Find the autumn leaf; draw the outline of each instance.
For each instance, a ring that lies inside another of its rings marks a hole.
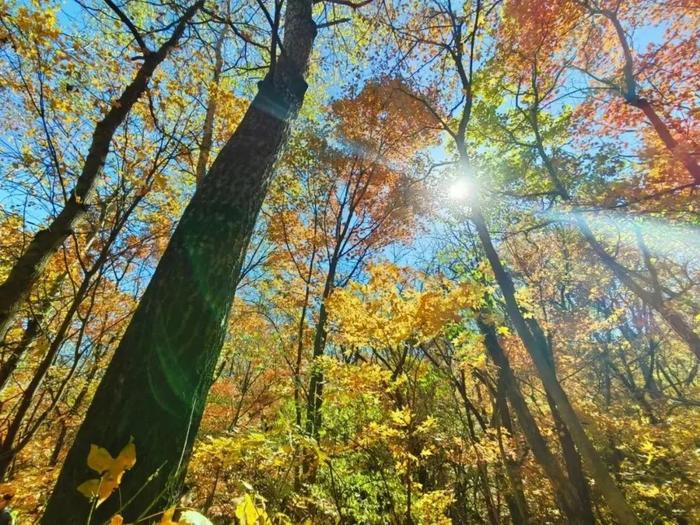
[[[91,500],[96,500],[97,507],[106,500],[118,487],[125,471],[131,469],[136,462],[136,453],[134,443],[128,443],[114,459],[106,449],[93,444],[91,445],[87,460],[87,464],[90,468],[102,476],[101,477],[88,480],[78,486],[77,490],[87,498]]]
[[[162,516],[157,525],[177,525],[179,524],[172,519],[177,508],[173,507],[163,512]]]

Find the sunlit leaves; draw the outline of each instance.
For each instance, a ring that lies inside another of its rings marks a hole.
[[[101,475],[100,478],[94,478],[84,482],[76,489],[85,496],[99,506],[119,487],[124,473],[136,464],[136,451],[134,443],[128,443],[114,459],[106,449],[92,444],[86,461],[89,468]]]
[[[339,328],[338,338],[349,346],[363,346],[392,348],[405,342],[421,343],[434,337],[451,323],[457,321],[465,310],[477,308],[481,301],[481,291],[479,286],[474,284],[459,284],[449,285],[434,279],[425,279],[423,287],[418,287],[410,281],[419,277],[408,271],[386,263],[370,267],[370,279],[366,284],[354,282],[346,289],[336,291],[329,300],[328,305],[332,318]]]

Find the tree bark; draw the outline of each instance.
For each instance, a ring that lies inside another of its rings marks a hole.
[[[101,121],[95,126],[89,150],[84,162],[81,173],[64,207],[45,229],[38,231],[31,240],[27,248],[14,265],[5,281],[0,287],[0,342],[2,342],[15,319],[20,306],[25,301],[49,260],[61,246],[87,212],[89,204],[95,192],[97,176],[104,165],[114,134],[139,98],[146,90],[149,81],[158,66],[164,61],[168,54],[178,43],[188,23],[203,4],[205,0],[201,0],[185,12],[168,40],[156,51],[147,53],[142,64],[133,80],[124,90]]]
[[[278,155],[288,139],[289,126],[302,104],[307,85],[304,80],[315,35],[311,0],[288,0],[283,54],[259,86],[258,92],[237,129],[195,191],[113,357],[67,457],[41,523],[52,524],[84,523],[91,506],[75,487],[96,474],[85,466],[90,444],[99,444],[115,454],[133,438],[137,455],[136,466],[124,475],[120,488],[121,498],[113,496],[93,512],[94,522],[104,522],[119,509],[127,522],[162,509],[178,496],[227,326],[227,319],[245,252]]]
[[[478,202],[474,199],[472,206],[472,220],[475,226],[483,248],[505,301],[507,313],[525,347],[532,359],[547,393],[551,395],[560,413],[562,420],[569,430],[578,450],[596,482],[597,487],[604,497],[613,515],[621,525],[630,525],[638,523],[636,516],[627,503],[624,496],[609,473],[605,464],[589,439],[566,394],[557,379],[547,357],[547,342],[542,336],[542,331],[532,332],[516,300],[514,283],[506,271],[494,246],[487,226]]]
[[[530,515],[527,502],[523,488],[523,482],[518,462],[507,456],[502,443],[501,433],[499,429],[499,445],[507,476],[510,487],[510,492],[506,495],[507,503],[513,525],[528,525],[530,522]],[[495,404],[500,425],[506,430],[511,437],[515,436],[514,430],[507,401],[507,382],[502,373],[499,373],[495,393],[496,400]]]
[[[485,338],[485,346],[490,357],[499,368],[499,376],[503,382],[509,401],[527,441],[536,459],[543,469],[551,484],[556,502],[566,517],[568,523],[579,525],[590,525],[584,518],[587,514],[577,491],[560,466],[558,461],[551,451],[521,393],[514,375],[507,358],[500,345],[494,328],[479,319],[478,326]]]

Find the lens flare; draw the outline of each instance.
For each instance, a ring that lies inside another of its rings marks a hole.
[[[447,189],[447,196],[450,200],[457,201],[463,201],[469,198],[473,193],[474,187],[472,183],[465,178],[460,177],[452,181],[452,182]]]

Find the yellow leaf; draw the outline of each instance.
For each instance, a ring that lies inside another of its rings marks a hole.
[[[181,513],[179,521],[179,525],[212,525],[210,520],[200,513],[193,510],[186,510]]]
[[[176,508],[174,507],[164,511],[160,520],[157,525],[178,525],[177,523],[172,520]]]
[[[87,498],[87,499],[92,500],[96,498],[100,489],[100,479],[91,479],[86,481],[77,487],[77,490]]]
[[[135,465],[136,461],[136,450],[133,441],[125,446],[119,454],[115,461],[115,465],[119,467],[122,470],[129,470]]]
[[[269,519],[264,509],[258,509],[250,495],[246,494],[241,503],[239,503],[235,511],[235,515],[242,525],[263,525],[269,523]]]
[[[122,516],[118,514],[115,514],[110,520],[107,525],[123,525],[124,520]]]
[[[91,500],[97,497],[97,504],[98,506],[108,498],[119,486],[122,478],[125,471],[133,467],[136,461],[135,445],[131,442],[123,448],[114,460],[107,450],[96,445],[91,445],[87,460],[88,466],[93,470],[101,474],[101,478],[89,480],[78,487],[79,491]]]
[[[113,459],[107,450],[92,443],[87,460],[87,465],[93,470],[101,474],[112,466]]]

